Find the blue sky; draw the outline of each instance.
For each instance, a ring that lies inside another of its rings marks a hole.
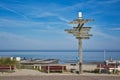
[[[92,28],[90,33],[94,35],[91,38],[87,40],[83,40],[83,49],[89,49],[89,50],[93,49],[97,49],[101,50],[105,49],[120,50],[120,0],[0,0],[0,49],[41,49],[56,49],[54,50],[61,49],[71,49],[73,50],[78,48],[78,40],[74,39],[76,38],[69,34],[68,34],[63,30],[67,29],[71,29],[73,26],[67,23],[78,17],[78,11],[82,11],[84,20],[85,19],[92,19],[96,20],[94,22],[90,22],[84,25],[85,26],[91,26]]]

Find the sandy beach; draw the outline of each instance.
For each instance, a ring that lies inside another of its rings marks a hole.
[[[42,75],[40,76],[0,76],[0,80],[120,80],[120,76],[96,76],[82,75]]]
[[[61,76],[65,76],[66,74],[66,76],[70,75],[71,77],[71,75],[78,76],[78,75],[83,76],[120,76],[120,75],[114,74],[102,74],[92,73],[84,72],[81,74],[72,73],[68,72],[58,73],[46,73],[35,70],[27,69],[21,69],[19,70],[14,71],[16,72],[11,73],[7,73],[3,72],[5,73],[0,73],[0,77],[5,76],[54,76],[58,75]]]
[[[83,72],[83,74],[79,74],[81,75],[77,74],[68,72],[60,73],[48,73],[50,74],[46,73],[40,72],[36,70],[26,69],[19,69],[14,72],[12,73],[0,73],[0,80],[120,80],[120,75],[106,74],[99,74],[91,73]],[[95,65],[89,65],[91,64],[87,65],[88,64],[84,65],[83,66],[83,70],[88,69],[86,70],[91,70],[95,68]]]

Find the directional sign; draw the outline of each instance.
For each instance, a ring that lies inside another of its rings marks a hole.
[[[85,31],[89,32],[91,28],[92,27],[83,27],[82,26],[81,31],[80,31],[79,30],[77,27],[72,28],[74,29],[67,29],[64,31],[74,32],[74,31],[78,32],[78,31],[80,32],[87,32]]]
[[[81,23],[85,23],[90,22],[95,20],[91,19],[85,19],[87,20],[81,19],[76,19],[71,22],[68,23],[71,24],[76,24]]]
[[[89,34],[89,32],[91,28],[92,27],[81,27],[83,28],[79,31],[75,26],[73,29],[68,29],[64,31],[68,31],[67,32],[74,35],[75,36],[77,37],[75,38],[79,38],[86,39],[88,38],[93,35]]]

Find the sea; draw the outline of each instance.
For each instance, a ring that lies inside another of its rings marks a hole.
[[[75,63],[79,61],[78,52],[78,50],[0,50],[0,57],[18,57],[32,59],[58,59],[60,63]],[[111,50],[112,51],[108,50],[110,51],[98,50],[84,50],[83,53],[82,58],[83,56],[83,63],[90,63],[99,62],[103,62],[105,60],[109,60],[111,58],[114,60],[120,60],[120,51],[114,50],[115,51]]]

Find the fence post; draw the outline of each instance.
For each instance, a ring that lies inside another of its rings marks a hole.
[[[99,73],[101,73],[101,63],[100,66]]]

